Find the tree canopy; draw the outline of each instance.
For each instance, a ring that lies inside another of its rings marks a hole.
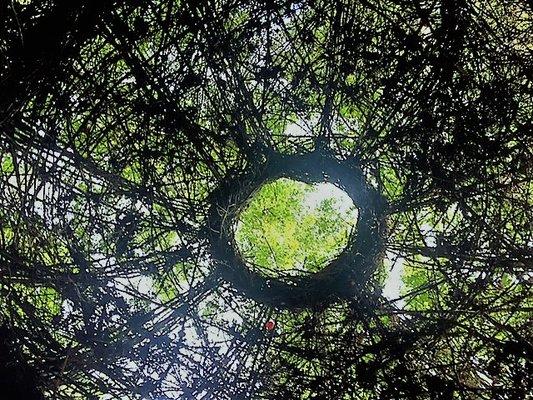
[[[356,207],[348,196],[331,184],[327,184],[311,186],[304,183],[282,178],[262,186],[240,215],[235,231],[236,242],[243,257],[251,264],[267,275],[277,276],[285,271],[292,273],[316,272],[341,252],[345,248],[357,220]]]
[[[270,0],[151,0],[145,1],[23,0],[0,2],[0,380],[6,399],[391,399],[527,399],[533,386],[532,302],[533,31],[531,2],[444,0]],[[316,186],[328,182],[348,194],[357,209],[357,223],[351,228],[349,215],[327,199],[304,217],[300,203]],[[279,274],[301,264],[306,274]],[[400,281],[392,291],[387,276]]]

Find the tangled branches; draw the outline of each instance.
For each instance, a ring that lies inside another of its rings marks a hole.
[[[532,235],[532,11],[527,3],[508,1],[467,2],[462,0],[384,1],[199,1],[157,0],[137,2],[11,0],[1,3],[0,70],[0,267],[2,372],[39,389],[26,398],[216,398],[463,399],[526,398],[531,387]],[[273,154],[298,157],[319,152],[348,163],[356,159],[365,181],[387,201],[383,213],[387,226],[378,273],[367,278],[364,295],[287,309],[253,298],[224,274],[210,250],[210,213],[222,183],[237,181]],[[402,288],[391,296],[387,276],[401,275]],[[268,319],[277,321],[274,332],[262,328]]]

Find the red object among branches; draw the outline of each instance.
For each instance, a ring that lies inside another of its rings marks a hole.
[[[267,331],[271,331],[275,329],[276,324],[274,320],[270,319],[265,323],[264,327]]]

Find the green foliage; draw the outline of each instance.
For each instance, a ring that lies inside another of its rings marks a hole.
[[[187,286],[190,279],[189,275],[195,267],[193,264],[185,262],[179,262],[168,272],[161,275],[155,280],[154,284],[155,292],[159,300],[165,303],[170,302],[178,297],[184,286]]]
[[[13,309],[17,312],[18,316],[24,318],[25,314],[35,315],[46,320],[50,321],[53,317],[58,316],[61,312],[61,306],[62,300],[61,296],[57,290],[51,287],[47,286],[31,287],[25,284],[13,284],[10,288],[0,285],[0,289],[7,294],[5,299],[1,300],[0,304],[7,309],[13,306],[9,303],[10,297],[17,299],[18,304]]]
[[[0,171],[2,174],[6,174],[8,175],[13,173],[14,172],[14,168],[13,161],[12,157],[8,155],[3,155],[0,159],[0,164],[1,166]]]
[[[235,238],[240,251],[245,260],[265,274],[275,276],[282,272],[286,273],[297,272],[316,272],[342,251],[346,245],[357,218],[356,206],[342,207],[343,200],[334,196],[333,191],[315,205],[310,200],[318,187],[283,178],[264,185],[253,197],[241,214],[235,233]]]
[[[406,305],[406,309],[416,311],[432,309],[440,309],[442,306],[439,301],[439,294],[443,294],[448,288],[444,283],[444,279],[441,273],[430,268],[425,264],[428,260],[421,256],[416,256],[414,261],[406,261],[401,278],[402,282],[401,291],[401,296],[409,295]]]

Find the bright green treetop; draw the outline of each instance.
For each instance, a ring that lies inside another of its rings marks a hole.
[[[317,272],[344,249],[357,220],[357,210],[350,198],[343,192],[332,184],[318,184],[312,185],[288,179],[282,178],[264,185],[252,197],[249,203],[241,213],[235,232],[235,237],[238,248],[247,264],[264,275],[275,276],[282,274],[293,275],[304,272]]]

